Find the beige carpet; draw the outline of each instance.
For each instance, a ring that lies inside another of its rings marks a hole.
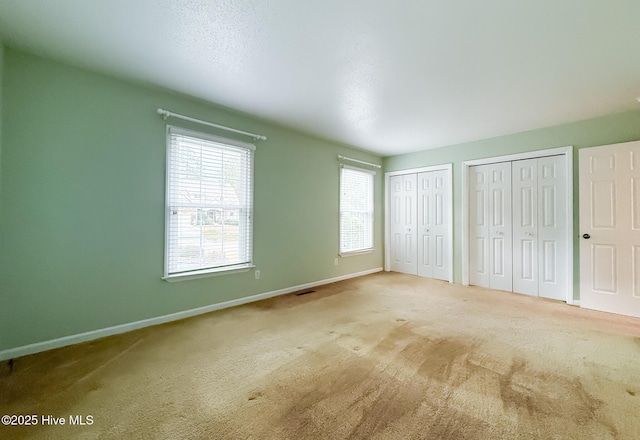
[[[555,302],[508,293],[459,286],[407,275],[383,273],[320,287],[305,296],[290,295],[114,337],[17,359],[10,374],[7,361],[0,365],[0,414],[48,415],[66,418],[65,426],[0,427],[0,438],[303,439],[640,439],[640,320],[588,311]],[[68,416],[93,416],[93,425],[71,426]]]

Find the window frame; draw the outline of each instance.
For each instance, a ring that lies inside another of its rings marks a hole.
[[[173,282],[236,273],[246,272],[255,267],[253,263],[253,234],[254,184],[255,175],[254,168],[256,146],[253,144],[218,136],[203,132],[183,128],[167,124],[165,133],[166,143],[165,197],[164,203],[165,215],[164,265],[164,275],[162,279],[169,282]],[[169,273],[170,263],[170,221],[171,211],[170,207],[171,175],[172,164],[171,155],[172,148],[171,137],[172,133],[195,138],[205,141],[209,141],[226,145],[233,147],[242,148],[250,151],[250,157],[248,169],[249,186],[247,193],[249,200],[248,206],[249,214],[248,237],[250,241],[248,256],[250,262],[238,264],[214,267],[174,273]]]
[[[339,256],[346,257],[372,253],[374,251],[375,231],[375,181],[376,171],[348,165],[340,164],[339,171],[339,225]],[[343,191],[343,169],[347,169],[365,174],[371,175],[371,209],[370,214],[371,218],[370,227],[370,238],[371,246],[366,248],[347,250],[343,251],[342,248],[343,237],[342,232],[342,219],[343,209],[342,205]]]

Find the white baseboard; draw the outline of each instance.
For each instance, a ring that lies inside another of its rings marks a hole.
[[[281,289],[205,306],[161,316],[77,334],[0,351],[0,361],[5,360],[88,341],[104,337],[127,332],[142,328],[178,320],[244,304],[261,300],[309,288],[358,277],[382,271],[382,267],[377,268],[327,279]]]

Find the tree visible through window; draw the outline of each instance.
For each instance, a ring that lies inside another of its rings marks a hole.
[[[220,270],[246,267],[252,263],[252,216],[253,145],[237,142],[171,127],[168,134],[168,154],[165,277],[211,270]]]
[[[371,250],[373,246],[373,224],[374,204],[373,200],[374,172],[349,167],[342,165],[340,171],[340,254]]]

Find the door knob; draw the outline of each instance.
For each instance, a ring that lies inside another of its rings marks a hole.
[[[525,235],[528,236],[533,236],[533,233],[529,232],[526,232]]]
[[[499,235],[503,235],[505,234],[501,231],[497,231],[496,234]]]
[[[583,234],[582,238],[586,239],[590,239],[590,235],[588,234]]]

